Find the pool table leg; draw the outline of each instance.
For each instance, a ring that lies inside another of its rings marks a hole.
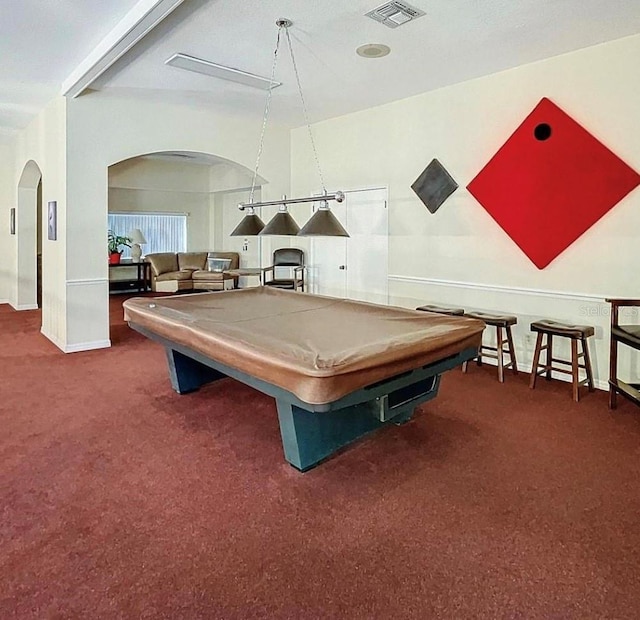
[[[226,375],[187,356],[169,347],[165,347],[171,384],[174,390],[180,394],[184,394],[196,390],[204,384],[226,377]]]
[[[370,432],[388,424],[378,420],[366,405],[358,405],[339,410],[320,413],[311,412],[279,399],[276,399],[282,441],[286,460],[297,469],[303,472],[313,467],[340,448],[347,445]],[[413,413],[405,411],[389,422],[403,423],[409,420]]]

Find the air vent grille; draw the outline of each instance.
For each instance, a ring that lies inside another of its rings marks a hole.
[[[365,15],[391,28],[395,28],[411,21],[425,15],[424,11],[411,6],[407,3],[394,0],[394,1],[386,3],[367,13]]]

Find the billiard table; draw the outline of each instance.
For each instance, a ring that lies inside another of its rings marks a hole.
[[[441,373],[476,357],[485,323],[474,319],[441,315],[266,287],[255,288],[160,298],[133,298],[123,302],[125,317],[130,327],[165,346],[172,387],[181,394],[195,390],[206,383],[229,376],[275,397],[286,461],[301,471],[306,471],[354,440],[389,423],[402,424],[410,419],[416,406],[437,396]]]

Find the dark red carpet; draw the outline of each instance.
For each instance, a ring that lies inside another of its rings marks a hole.
[[[283,461],[274,401],[230,379],[182,397],[170,390],[163,350],[122,324],[119,298],[112,299],[112,349],[64,355],[39,334],[39,312],[17,312],[0,305],[0,515],[0,618],[453,618],[640,618],[640,410],[624,401],[615,415],[608,411],[604,392],[586,395],[579,404],[572,403],[569,385],[543,381],[531,392],[524,375],[499,384],[491,367],[446,373],[439,398],[421,408],[408,425],[381,430],[308,473],[300,474]]]

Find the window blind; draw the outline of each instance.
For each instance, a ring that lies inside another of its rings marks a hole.
[[[139,228],[147,242],[142,247],[143,255],[159,252],[185,252],[187,248],[187,215],[174,213],[137,213],[108,213],[108,226],[116,235],[128,236],[133,229]],[[123,253],[124,258],[130,257],[130,248],[125,247]]]

